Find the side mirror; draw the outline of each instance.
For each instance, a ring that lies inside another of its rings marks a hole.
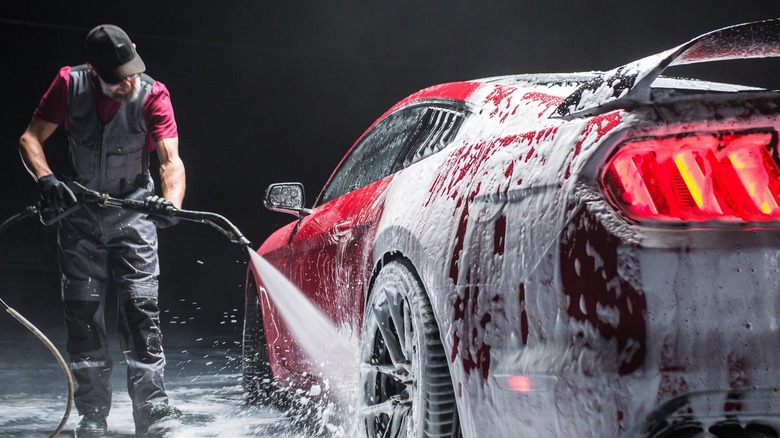
[[[286,183],[276,183],[269,185],[265,193],[264,201],[264,205],[268,210],[296,215],[300,217],[310,214],[312,210],[304,208],[305,202],[305,194],[303,184],[296,182],[290,182]]]

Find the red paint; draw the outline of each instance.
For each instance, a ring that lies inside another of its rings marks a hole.
[[[427,206],[432,202],[439,198],[448,197],[454,200],[459,199],[460,195],[460,190],[468,188],[476,175],[476,171],[480,166],[492,153],[492,149],[484,143],[479,143],[474,145],[458,149],[449,156],[446,163],[442,166],[429,191],[430,195],[424,206]],[[453,216],[457,213],[453,210]]]
[[[519,297],[520,319],[520,332],[523,345],[527,345],[528,341],[529,329],[528,317],[526,309],[526,294],[524,282],[519,285]]]
[[[426,88],[415,93],[404,99],[392,107],[384,114],[388,114],[401,107],[413,102],[429,99],[450,99],[460,101],[466,101],[481,84],[477,82],[453,82]]]
[[[453,347],[450,360],[454,362],[460,354],[463,369],[467,375],[477,370],[484,381],[488,379],[491,363],[490,354],[491,346],[480,340],[479,334],[484,332],[485,328],[492,318],[489,313],[485,313],[479,318],[478,327],[472,325],[476,320],[478,312],[477,305],[480,292],[479,286],[471,283],[470,274],[466,280],[466,285],[463,289],[463,295],[456,298],[454,303],[455,309],[454,321],[456,327],[453,331]],[[462,329],[457,326],[462,323]]]
[[[493,250],[494,255],[503,256],[505,248],[506,231],[507,221],[506,216],[502,214],[496,221],[494,227],[495,227],[494,231]]]
[[[516,107],[510,111],[512,104],[512,95],[517,91],[516,88],[499,85],[495,85],[493,90],[486,96],[483,102],[484,104],[493,106],[493,108],[489,115],[492,118],[498,116],[500,117],[499,122],[504,123],[508,117],[516,112]]]
[[[468,203],[463,209],[458,224],[455,246],[453,250],[453,254],[450,265],[450,277],[454,284],[458,284],[458,279],[460,267],[460,258],[463,250],[467,224],[468,214]]]
[[[313,213],[303,218],[295,229],[293,223],[275,234],[262,247],[260,253],[298,287],[320,309],[334,322],[359,326],[362,320],[365,282],[370,276],[373,266],[371,249],[375,238],[377,225],[384,208],[382,199],[393,177],[390,176],[353,191],[316,208]],[[296,344],[279,315],[274,311],[269,311],[264,324],[273,343],[274,356],[271,358],[275,376],[283,376],[290,372],[303,373],[310,369],[310,360]]]
[[[447,197],[459,201],[458,208],[462,205],[462,196],[461,192],[470,187],[485,162],[499,150],[506,147],[529,148],[523,159],[526,163],[537,155],[533,145],[546,141],[557,133],[557,128],[546,128],[538,131],[530,131],[523,133],[496,138],[489,142],[482,142],[462,147],[455,150],[441,167],[429,190],[430,195],[424,206],[429,206],[434,200]],[[514,170],[515,162],[510,162],[503,173],[510,178]],[[544,165],[547,161],[541,158],[539,165]],[[480,194],[475,192],[474,196]]]
[[[617,367],[620,374],[628,374],[640,368],[644,362],[647,348],[646,341],[647,322],[646,320],[647,304],[644,296],[620,276],[617,251],[620,239],[607,233],[600,223],[595,223],[581,214],[572,221],[573,233],[564,232],[561,244],[560,259],[560,268],[563,293],[569,297],[567,311],[570,318],[592,325],[601,337],[608,340],[617,339]],[[618,319],[616,323],[599,317],[599,312],[604,310],[611,312],[618,311]],[[585,345],[597,345],[586,340]]]
[[[590,144],[597,144],[603,137],[603,136],[610,132],[622,122],[622,117],[619,111],[612,112],[597,116],[589,120],[578,141],[575,145],[573,153],[563,176],[567,179],[571,176],[571,164],[581,151],[582,146],[586,141]],[[595,130],[596,135],[592,139],[592,134]]]
[[[512,176],[514,169],[514,162],[510,162],[505,171],[504,172],[504,177],[508,179],[509,178]]]
[[[656,403],[664,402],[685,394],[690,391],[689,386],[684,376],[680,375],[662,373],[659,385],[658,393],[656,399]]]
[[[564,99],[558,96],[555,96],[544,93],[538,92],[529,92],[523,95],[523,100],[537,102],[544,106],[544,110],[538,113],[538,117],[542,118],[541,117],[547,112],[551,109],[555,109],[562,103]]]
[[[469,327],[475,318],[471,316],[477,314],[476,304],[478,301],[480,290],[478,285],[469,284],[466,288],[464,306],[466,311],[470,317],[462,319],[464,326],[464,332],[468,333],[468,337],[466,347],[461,350],[460,354],[464,369],[467,374],[478,371],[484,382],[488,377],[491,364],[490,356],[491,346],[479,340],[479,334],[482,332],[476,327]],[[480,324],[484,323],[483,328],[490,321],[490,317],[487,313],[480,318]]]

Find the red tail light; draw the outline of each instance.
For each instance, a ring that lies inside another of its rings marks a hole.
[[[780,219],[780,169],[778,165],[777,132],[773,130],[760,131],[696,133],[666,137],[644,138],[624,143],[609,161],[604,171],[602,183],[609,198],[622,214],[635,221],[694,222],[724,221],[731,222],[766,222]]]

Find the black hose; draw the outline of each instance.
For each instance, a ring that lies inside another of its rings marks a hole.
[[[63,371],[66,377],[68,385],[68,396],[66,410],[58,426],[48,437],[51,438],[57,437],[66,424],[72,410],[74,395],[74,384],[73,379],[67,364],[55,346],[39,329],[20,314],[0,299],[0,303],[6,310],[6,311],[42,341],[55,357]]]
[[[0,298],[0,305],[12,316],[43,342],[55,357],[65,374],[68,385],[68,396],[66,410],[58,426],[48,437],[51,438],[58,436],[66,424],[72,410],[74,399],[74,384],[73,379],[67,364],[53,343],[36,327],[20,314],[8,305]],[[25,210],[9,218],[0,225],[0,234],[12,225],[28,217],[39,215],[38,207],[34,206],[28,206]]]
[[[23,211],[12,216],[1,224],[0,225],[0,235],[8,228],[12,225],[24,219],[29,217],[38,215],[39,212],[37,207],[33,205],[26,207]]]

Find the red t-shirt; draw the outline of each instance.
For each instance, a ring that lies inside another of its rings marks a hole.
[[[150,144],[150,150],[154,149],[154,142],[167,138],[178,137],[177,128],[169,93],[165,85],[159,81],[155,81],[143,105],[143,116],[151,139]],[[66,121],[67,111],[67,102],[69,75],[72,67],[66,66],[61,69],[41,99],[33,115],[52,123],[61,124]],[[93,76],[96,106],[102,123],[106,125],[116,114],[123,103],[107,96],[101,91],[98,78]]]

